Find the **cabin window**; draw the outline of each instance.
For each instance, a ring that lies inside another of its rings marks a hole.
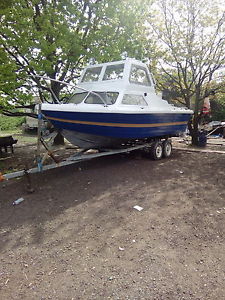
[[[85,98],[87,96],[88,92],[83,92],[81,93],[77,93],[72,96],[68,101],[67,103],[71,103],[78,104],[82,102]]]
[[[98,81],[100,73],[101,73],[102,67],[92,67],[94,68],[90,68],[86,69],[85,73],[82,79],[82,82],[89,82]]]
[[[104,104],[111,105],[115,103],[118,97],[119,93],[117,92],[95,92],[95,94],[91,93],[90,93],[85,101],[86,104]]]
[[[132,65],[130,75],[130,79],[129,79],[131,83],[139,84],[141,85],[150,86],[151,84],[151,82],[148,75],[147,70],[143,67],[136,65]]]
[[[112,80],[121,79],[123,78],[124,64],[118,64],[116,65],[111,65],[107,66],[103,77],[103,80]]]
[[[125,94],[122,100],[122,104],[129,105],[134,105],[145,106],[149,105],[147,103],[141,95]]]

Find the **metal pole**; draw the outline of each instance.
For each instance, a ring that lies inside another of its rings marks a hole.
[[[42,118],[41,107],[41,103],[39,99],[38,110],[38,124],[37,141],[37,147],[36,158],[38,170],[40,173],[43,169],[43,168],[41,156],[41,134],[42,128],[41,130],[42,122]]]
[[[82,90],[95,95],[103,102],[103,104],[107,106],[107,104],[105,100],[97,93],[86,89],[74,84],[68,83],[67,82],[54,79],[43,76],[36,75],[32,75],[32,77],[35,77],[40,78],[46,80],[54,81],[55,82],[64,84],[69,86],[74,87],[78,89]],[[60,100],[58,103],[60,104]]]
[[[217,129],[224,128],[225,126],[223,125],[217,127],[216,128],[206,135],[207,138],[209,136],[216,131]]]

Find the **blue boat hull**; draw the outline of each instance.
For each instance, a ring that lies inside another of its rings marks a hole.
[[[63,135],[72,143],[84,148],[99,148],[122,143],[126,141],[139,139],[147,139],[156,137],[171,136],[175,136],[182,132],[184,132],[187,126],[187,123],[191,116],[190,113],[147,113],[143,114],[133,113],[98,113],[76,112],[52,111],[41,111],[45,116],[57,129],[61,130]]]

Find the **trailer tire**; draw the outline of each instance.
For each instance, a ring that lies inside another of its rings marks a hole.
[[[162,142],[158,141],[154,143],[151,148],[150,153],[152,159],[155,160],[160,160],[162,158],[163,154],[163,146]]]
[[[165,140],[163,143],[163,157],[166,158],[170,157],[172,153],[172,145],[171,140]]]

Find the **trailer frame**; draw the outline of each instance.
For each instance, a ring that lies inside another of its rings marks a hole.
[[[43,165],[43,161],[41,160],[38,161],[38,166],[30,169],[26,169],[6,174],[0,174],[0,181],[7,180],[14,178],[20,177],[25,175],[30,174],[41,172],[48,170],[53,169],[64,166],[71,165],[77,163],[95,158],[113,155],[116,154],[128,153],[132,151],[139,150],[146,148],[150,148],[156,142],[149,142],[147,143],[146,143],[120,149],[103,149],[102,152],[92,154],[84,153],[88,151],[88,150],[84,152],[84,150],[82,150],[66,159],[60,162],[54,162],[53,164]],[[49,155],[52,157],[52,153],[46,153]]]

